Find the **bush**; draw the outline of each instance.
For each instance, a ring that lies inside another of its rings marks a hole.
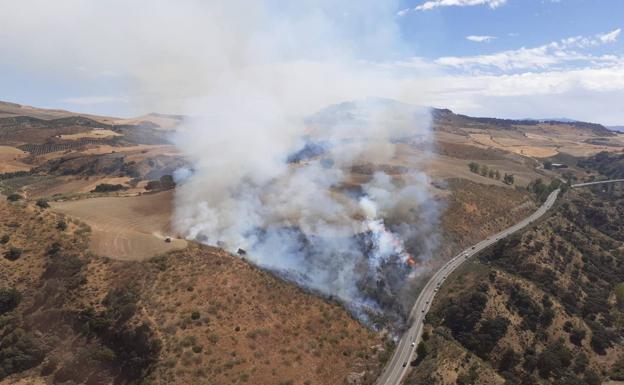
[[[34,367],[40,364],[45,356],[45,352],[39,347],[43,344],[30,334],[19,328],[16,328],[5,334],[0,340],[0,380],[14,373],[18,373]]]
[[[198,320],[200,317],[200,313],[197,311],[193,311],[191,315],[191,319],[196,320]]]
[[[13,202],[23,199],[23,197],[21,195],[14,193],[9,195],[8,194],[7,199],[8,201]]]
[[[126,188],[123,185],[119,184],[113,184],[103,183],[97,185],[94,190],[90,191],[93,192],[98,193],[113,192],[123,190]]]
[[[146,184],[145,189],[149,191],[153,190],[157,190],[161,189],[161,185],[160,181],[156,180],[151,180],[153,181],[150,181]]]
[[[572,360],[572,354],[565,346],[561,340],[546,347],[546,349],[538,356],[537,365],[539,373],[542,378],[548,378],[553,374],[559,377],[565,368],[570,367]]]
[[[18,291],[13,288],[9,289],[0,289],[0,316],[11,311],[18,306],[21,301],[21,295]]]
[[[582,344],[583,339],[584,339],[586,334],[585,330],[578,328],[573,328],[570,332],[570,338],[569,336],[570,342],[571,342],[575,345],[580,347]]]
[[[10,238],[11,237],[7,234],[4,234],[0,239],[0,244],[5,244],[9,242]]]
[[[15,261],[16,260],[20,257],[22,253],[22,249],[17,248],[15,247],[11,247],[9,250],[4,253],[4,257],[9,260],[11,261]]]
[[[66,222],[63,220],[59,220],[57,223],[57,224],[56,228],[61,231],[65,231],[66,230],[68,226]]]
[[[43,209],[48,208],[50,207],[47,201],[43,199],[39,199],[36,201],[36,205],[41,208]]]
[[[163,175],[160,179],[160,185],[162,189],[166,190],[175,188],[175,184],[172,175]]]

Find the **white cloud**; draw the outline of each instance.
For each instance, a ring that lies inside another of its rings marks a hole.
[[[426,10],[430,10],[438,7],[459,6],[468,6],[487,5],[493,9],[505,4],[508,0],[430,0],[416,7],[415,10],[425,11]]]
[[[483,35],[468,35],[470,36],[466,36],[466,39],[470,41],[477,42],[488,42],[493,40],[497,38],[495,36]]]
[[[612,55],[595,56],[588,53],[578,52],[581,50],[605,44],[614,43],[617,39],[620,32],[619,29],[612,32],[588,37],[582,36],[576,36],[563,39],[559,41],[532,48],[523,47],[515,50],[508,50],[490,54],[458,57],[454,56],[438,58],[435,62],[440,65],[472,71],[497,70],[507,71],[533,69],[547,69],[551,67],[568,63],[575,63],[601,65],[609,65],[622,59]]]
[[[604,43],[611,43],[616,42],[621,33],[621,29],[617,29],[611,32],[599,36],[600,41]]]

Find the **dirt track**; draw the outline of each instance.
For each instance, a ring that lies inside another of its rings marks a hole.
[[[172,209],[173,192],[144,195],[133,197],[105,197],[63,202],[55,202],[51,203],[53,210],[76,218],[90,225],[92,229],[91,248],[96,254],[122,260],[142,260],[167,251],[186,247],[187,242],[181,239],[172,239],[172,243],[165,243],[165,237],[172,236],[169,225]]]

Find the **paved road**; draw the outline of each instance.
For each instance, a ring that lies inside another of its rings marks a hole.
[[[558,188],[550,194],[544,204],[529,217],[497,234],[490,237],[463,251],[449,261],[432,276],[420,293],[410,313],[412,325],[400,340],[394,353],[377,382],[378,385],[399,385],[406,373],[412,360],[416,347],[420,341],[423,327],[423,321],[426,314],[429,310],[433,299],[439,287],[449,274],[459,267],[464,261],[501,239],[510,235],[526,226],[539,218],[552,207],[560,191]]]
[[[615,180],[597,181],[584,183],[574,184],[570,186],[573,188],[583,187],[595,185],[606,184],[621,182],[624,182],[624,179],[619,179]]]

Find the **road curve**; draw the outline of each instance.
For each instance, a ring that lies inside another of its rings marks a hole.
[[[465,261],[485,248],[523,228],[539,218],[550,209],[557,199],[560,189],[556,189],[551,193],[541,207],[528,217],[512,226],[492,236],[461,252],[450,260],[431,277],[419,295],[410,313],[409,319],[412,320],[412,325],[406,333],[401,338],[391,359],[387,364],[382,374],[378,380],[376,385],[399,385],[408,370],[416,348],[421,338],[424,318],[430,308],[433,299],[439,287],[445,279]]]

